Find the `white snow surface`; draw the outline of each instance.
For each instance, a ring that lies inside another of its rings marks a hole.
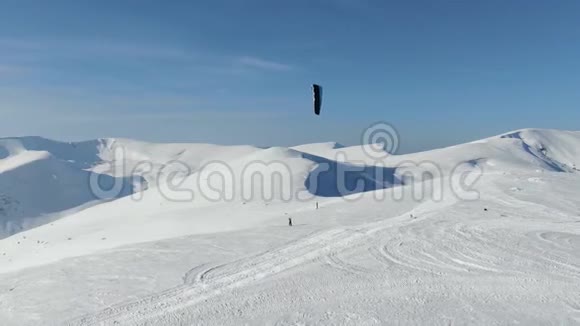
[[[459,325],[469,324],[580,325],[580,140],[580,132],[552,130],[526,129],[447,148],[405,155],[372,152],[369,146],[345,147],[335,143],[307,144],[290,148],[188,144],[155,144],[123,139],[105,139],[67,144],[36,137],[0,139],[0,325],[377,325],[394,324]],[[97,176],[105,189],[120,183],[119,192],[98,197],[88,184]],[[337,178],[344,169],[349,170],[344,179],[348,191],[342,192]],[[230,182],[223,182],[219,175],[231,176]]]

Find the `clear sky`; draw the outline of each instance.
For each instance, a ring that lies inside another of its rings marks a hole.
[[[388,121],[400,131],[402,152],[415,151],[464,142],[520,128],[533,127],[580,130],[580,0],[391,1],[383,0],[266,0],[150,1],[144,0],[56,1],[3,0],[0,4],[0,136],[39,135],[68,141],[104,137],[126,137],[154,141],[208,142],[225,144],[286,145],[324,141],[356,144],[365,126],[377,121]],[[324,85],[324,105],[321,117],[313,116],[310,85],[314,82]]]

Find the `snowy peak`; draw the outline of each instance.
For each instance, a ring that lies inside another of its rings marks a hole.
[[[387,188],[403,183],[399,177],[406,173],[416,174],[429,163],[439,169],[443,176],[451,174],[459,166],[469,169],[479,169],[485,173],[518,173],[523,171],[576,172],[580,162],[580,132],[534,129],[524,129],[469,143],[415,154],[391,155],[371,145],[345,147],[336,143],[317,143],[290,147],[272,147],[264,149],[251,146],[230,146],[177,143],[172,144],[150,143],[127,139],[99,139],[80,142],[60,142],[38,137],[0,138],[0,237],[54,220],[83,208],[127,196],[136,191],[143,191],[144,197],[151,202],[146,205],[148,213],[167,209],[168,201],[165,194],[153,188],[166,187],[164,181],[176,176],[184,181],[183,186],[198,193],[196,204],[216,204],[215,200],[204,202],[204,197],[198,195],[203,189],[204,178],[211,174],[212,168],[230,173],[235,182],[231,191],[241,202],[242,187],[253,183],[246,180],[252,173],[262,175],[263,181],[255,192],[263,192],[264,188],[279,188],[274,180],[282,174],[289,182],[288,193],[306,192],[313,196],[326,197],[341,197],[354,193]],[[115,196],[97,197],[88,185],[95,173],[103,185],[122,183],[122,190]],[[133,210],[130,197],[115,206],[115,210],[126,214]],[[278,190],[272,193],[272,199],[284,199],[284,193]],[[347,173],[338,185],[337,180],[354,166],[360,167],[356,171]],[[355,187],[362,180],[364,187]],[[339,192],[340,185],[347,189]],[[128,210],[119,209],[126,204]]]
[[[18,231],[46,223],[56,218],[58,214],[64,211],[90,204],[96,201],[108,200],[129,195],[133,190],[132,180],[125,180],[106,175],[98,175],[98,183],[105,189],[109,189],[116,184],[121,184],[119,192],[111,196],[97,196],[90,188],[91,173],[81,169],[71,163],[59,159],[46,151],[22,151],[0,161],[0,238],[10,235]]]
[[[565,131],[541,129],[525,129],[501,135],[501,138],[515,139],[521,141],[523,147],[531,154],[543,160],[556,171],[567,172],[577,172],[580,165],[580,132],[570,131]]]
[[[0,159],[26,151],[44,151],[49,153],[56,158],[71,163],[81,169],[88,169],[101,161],[100,155],[107,140],[102,139],[78,142],[61,142],[39,137],[33,136],[31,137],[9,138],[4,138],[0,139]]]

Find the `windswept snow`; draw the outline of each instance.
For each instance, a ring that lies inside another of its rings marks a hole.
[[[0,139],[0,229],[8,236],[0,240],[0,319],[3,325],[65,324],[76,325],[295,325],[299,324],[358,325],[407,324],[580,324],[580,175],[576,168],[580,163],[580,132],[527,129],[452,147],[406,155],[387,155],[368,145],[347,147],[332,143],[266,148],[196,144],[152,144],[122,139],[104,139],[79,143],[61,143],[39,138]],[[97,173],[106,182],[120,181],[126,189],[113,197],[95,200],[86,182]],[[294,227],[287,227],[287,218],[293,218]]]

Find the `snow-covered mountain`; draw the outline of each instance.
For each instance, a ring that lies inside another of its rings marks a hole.
[[[359,314],[384,300],[373,288],[392,277],[419,284],[447,284],[436,293],[425,293],[423,287],[413,290],[393,281],[391,286],[406,294],[389,299],[400,305],[403,297],[414,298],[406,304],[437,309],[437,302],[446,289],[479,281],[489,285],[495,282],[524,282],[516,277],[524,274],[530,282],[494,301],[500,306],[515,297],[528,299],[526,309],[513,309],[521,314],[544,318],[578,308],[580,302],[559,292],[559,279],[571,282],[580,278],[580,225],[579,173],[580,159],[580,132],[552,130],[526,129],[446,148],[405,155],[378,154],[370,145],[346,147],[336,143],[320,143],[289,147],[224,146],[207,144],[156,144],[124,139],[103,139],[74,143],[65,143],[34,137],[0,139],[0,285],[10,283],[9,276],[24,270],[22,281],[42,272],[52,274],[60,285],[66,280],[53,273],[62,268],[103,277],[103,273],[136,274],[148,283],[134,279],[121,281],[122,293],[112,293],[110,285],[78,276],[86,287],[62,294],[59,307],[67,312],[64,317],[49,308],[37,318],[67,319],[89,313],[87,318],[73,321],[77,324],[112,323],[117,320],[127,324],[172,324],[182,317],[194,323],[225,324],[237,322],[204,310],[203,300],[220,300],[230,289],[260,286],[259,280],[288,275],[294,270],[329,272],[331,285],[351,292],[348,283],[370,292],[367,304],[353,291]],[[0,317],[9,324],[34,324],[34,313],[24,307],[39,307],[33,298],[18,299],[12,291],[0,295]],[[311,311],[299,317],[284,310],[285,296],[303,300],[301,295],[286,293],[272,299],[286,323],[332,323],[333,317],[324,322],[321,311]],[[545,290],[544,281],[557,286],[553,289],[571,306],[543,306],[529,298]],[[470,309],[482,309],[474,301],[489,299],[489,289],[479,288],[467,291]],[[88,303],[73,308],[68,306],[77,291],[93,297]],[[493,314],[482,310],[477,321],[494,322],[515,312]],[[171,281],[181,270],[185,284],[158,296],[159,292],[175,285]],[[369,323],[371,311],[361,316],[352,311],[353,324]],[[428,322],[427,313],[416,317],[399,315],[399,321]],[[127,302],[111,310],[98,312],[110,304],[123,302],[150,294],[154,297]],[[386,308],[374,314],[383,322],[397,314]],[[251,305],[246,321],[265,313],[261,308]],[[318,300],[329,295],[322,287],[310,296]],[[5,306],[8,299],[26,303],[17,308]],[[465,184],[464,192],[477,198],[462,197],[455,186]],[[295,220],[295,228],[285,228],[289,216]],[[536,304],[545,309],[545,315],[530,308]],[[289,291],[307,289],[287,283]],[[325,303],[327,311],[337,311],[332,303]],[[14,287],[36,291],[20,282]],[[544,252],[544,258],[536,257],[535,248]],[[458,322],[469,322],[466,314]],[[286,290],[274,287],[276,294]],[[88,263],[94,270],[83,270]],[[196,321],[192,316],[207,316]]]
[[[98,150],[103,145],[99,142],[88,142],[75,145],[71,145],[50,141],[40,138],[20,138],[18,139],[0,139],[0,238],[4,237],[29,228],[44,224],[67,214],[92,205],[131,194],[139,185],[131,182],[141,183],[141,180],[134,180],[120,176],[103,174],[97,176],[96,182],[105,189],[110,189],[117,182],[120,186],[119,191],[111,196],[107,195],[98,197],[90,189],[91,168],[98,162]]]
[[[456,146],[408,155],[389,155],[379,158],[369,155],[364,146],[345,147],[336,143],[307,144],[290,148],[275,147],[263,149],[251,146],[224,146],[208,144],[156,144],[124,139],[103,139],[74,143],[66,143],[35,137],[0,139],[0,236],[4,237],[66,217],[66,221],[87,220],[82,217],[98,212],[109,220],[116,219],[117,226],[129,223],[131,227],[146,227],[148,223],[160,224],[158,216],[172,214],[187,215],[191,207],[218,206],[223,201],[251,202],[290,201],[298,196],[341,197],[357,192],[387,188],[403,184],[405,175],[436,166],[440,175],[448,175],[458,167],[479,167],[487,173],[503,173],[527,171],[576,172],[576,164],[580,165],[580,132],[528,129]],[[199,180],[215,173],[223,173],[226,167],[234,182],[225,194],[216,191],[217,199],[206,198],[207,189],[215,186]],[[349,171],[349,167],[363,165],[365,169],[344,173],[344,190],[337,184],[341,171]],[[226,225],[206,230],[213,232],[236,227],[237,223],[228,221]],[[187,234],[191,231],[176,229],[165,236]],[[179,192],[166,185],[168,181],[180,183]],[[91,177],[99,181],[97,189],[91,189]],[[119,192],[107,193],[115,185],[120,185]],[[202,225],[195,228],[197,233],[206,228]],[[250,180],[257,175],[267,180]],[[357,190],[357,182],[362,182],[364,186]],[[258,193],[260,198],[247,198]],[[143,215],[153,216],[150,222]],[[109,203],[111,199],[121,199],[117,202]],[[93,207],[106,202],[105,206]],[[143,241],[152,240],[144,236]],[[89,206],[94,208],[84,212]],[[145,214],[135,214],[136,210]]]

